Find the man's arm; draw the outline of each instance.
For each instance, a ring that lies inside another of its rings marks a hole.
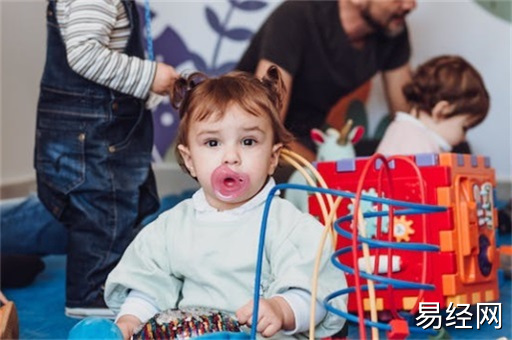
[[[410,108],[403,94],[402,90],[403,86],[411,80],[411,68],[409,63],[407,63],[395,69],[384,72],[382,72],[382,78],[387,101],[390,112],[393,117],[397,111],[401,111],[408,112]]]
[[[260,79],[265,75],[267,71],[270,66],[275,65],[279,70],[281,74],[285,89],[282,100],[283,100],[283,105],[280,114],[281,121],[284,122],[288,111],[289,104],[293,81],[293,76],[283,68],[277,65],[266,59],[261,59],[258,64],[255,72],[255,76]],[[299,154],[304,157],[311,162],[316,159],[316,155],[310,150],[298,141],[293,141],[287,146],[293,151]]]

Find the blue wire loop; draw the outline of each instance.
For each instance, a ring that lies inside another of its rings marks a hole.
[[[151,11],[149,3],[149,0],[144,0],[144,5],[145,23],[146,39],[147,45],[148,59],[152,61],[156,60],[155,59],[154,53],[152,36],[151,27]]]
[[[254,302],[250,339],[256,339],[256,332],[258,319],[261,277],[265,237],[268,217],[272,200],[278,190],[291,189],[305,191],[312,193],[330,194],[347,198],[355,198],[356,194],[349,192],[308,186],[296,184],[278,184],[271,189],[266,200],[263,212],[258,248],[253,298]],[[407,208],[395,211],[396,216],[440,212],[445,211],[446,207],[408,202],[365,195],[361,195],[361,200]],[[415,289],[434,290],[434,285],[417,283],[374,275],[364,272],[360,272],[361,277],[379,282],[374,287],[378,290],[387,289],[389,285],[397,289]],[[372,249],[387,248],[420,251],[438,251],[439,247],[434,245],[419,243],[395,243],[358,236],[357,240],[362,243],[368,243]],[[325,298],[324,303],[327,310],[352,322],[359,323],[358,317],[330,306],[329,301],[342,295],[351,293],[355,291],[355,287],[349,287],[332,293]],[[351,251],[351,247],[343,247],[332,254],[331,261],[336,267],[350,274],[354,272],[353,268],[347,266],[338,261],[338,256]],[[347,215],[335,221],[334,229],[343,237],[351,239],[353,234],[339,227],[340,222],[351,221],[353,216]],[[391,331],[391,325],[364,320],[365,325],[387,331]],[[435,330],[425,330],[419,327],[409,327],[410,332],[435,335]],[[368,218],[388,215],[387,211],[363,213],[364,218]],[[367,290],[368,286],[362,285],[361,290]],[[357,247],[361,249],[361,244]]]

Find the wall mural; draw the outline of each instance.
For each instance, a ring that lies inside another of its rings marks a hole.
[[[226,0],[229,4],[227,13],[219,13],[205,3],[204,10],[204,19],[216,37],[216,42],[214,50],[209,58],[200,55],[188,47],[187,43],[169,23],[159,36],[153,36],[154,53],[158,59],[177,68],[184,63],[191,62],[196,70],[213,76],[222,74],[231,71],[236,65],[238,58],[220,64],[218,61],[223,42],[227,40],[240,41],[249,41],[254,32],[246,27],[232,27],[230,22],[237,11],[256,12],[266,7],[267,3],[263,1],[253,0]],[[154,157],[156,162],[163,158],[173,141],[176,134],[178,118],[177,113],[166,99],[153,111],[155,140]],[[140,17],[144,19],[144,6],[139,4]],[[151,10],[151,21],[159,14]],[[141,19],[141,25],[146,24]]]

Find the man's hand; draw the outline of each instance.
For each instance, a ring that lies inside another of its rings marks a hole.
[[[151,87],[151,91],[161,95],[165,95],[169,94],[173,87],[175,80],[180,76],[173,67],[164,63],[158,62],[157,65],[154,79]]]
[[[127,340],[131,338],[135,330],[142,322],[136,317],[132,315],[124,315],[118,319],[116,323],[123,335],[123,339]]]
[[[270,299],[260,299],[259,313],[258,318],[257,331],[265,337],[271,337],[281,330],[291,330],[295,328],[295,321],[293,311],[285,300],[280,297],[274,297]],[[253,299],[236,311],[236,316],[240,324],[245,324],[250,327],[252,325]]]

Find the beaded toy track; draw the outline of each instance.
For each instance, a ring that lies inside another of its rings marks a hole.
[[[194,309],[180,310],[168,310],[157,314],[146,322],[139,331],[134,334],[133,339],[188,339],[206,334],[220,332],[240,332],[240,328],[238,322],[227,314],[214,310],[199,308]]]

